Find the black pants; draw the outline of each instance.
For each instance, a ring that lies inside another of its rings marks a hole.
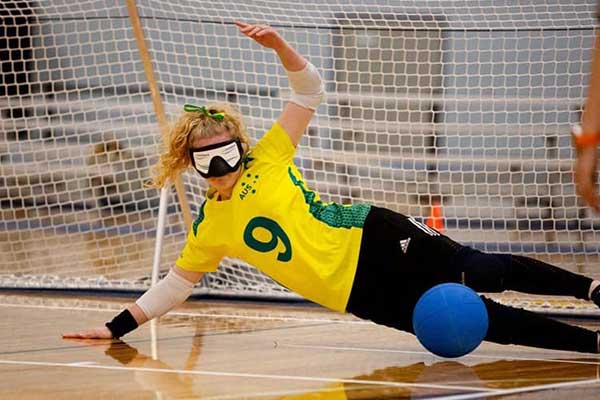
[[[514,290],[528,293],[572,296],[585,299],[592,280],[588,278],[527,257],[504,254],[487,254],[459,244],[429,228],[409,217],[381,208],[373,207],[365,222],[357,270],[347,307],[347,311],[361,318],[412,333],[412,312],[420,296],[431,287],[444,282],[464,283],[476,291],[487,292],[500,292],[506,290]],[[597,332],[563,323],[532,312],[502,305],[482,296],[489,318],[489,328],[485,340],[503,344],[516,344],[536,347],[593,353],[597,353]]]

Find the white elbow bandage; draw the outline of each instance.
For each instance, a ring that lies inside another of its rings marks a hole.
[[[316,68],[309,61],[306,66],[300,71],[287,71],[288,78],[292,91],[292,95],[290,101],[303,107],[314,111],[324,98],[324,89],[322,80],[320,75]]]
[[[165,278],[156,285],[144,293],[136,302],[149,320],[163,315],[174,307],[183,303],[190,295],[195,284],[187,280],[174,272],[170,270]]]

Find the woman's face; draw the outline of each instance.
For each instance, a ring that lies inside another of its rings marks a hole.
[[[230,192],[239,177],[241,169],[241,164],[237,170],[220,177],[212,177],[206,178],[209,184],[222,194],[226,194]],[[224,132],[215,136],[209,137],[196,137],[191,144],[193,148],[197,148],[206,146],[231,140],[232,138],[229,132]]]

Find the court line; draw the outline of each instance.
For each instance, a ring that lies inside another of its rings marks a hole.
[[[216,314],[193,312],[172,311],[164,315],[169,316],[173,315],[176,316],[201,317],[238,319],[249,320],[276,320],[285,321],[308,322],[326,322],[343,324],[376,325],[372,322],[363,320],[348,320],[338,319],[316,318],[285,317],[253,316],[248,316],[232,314]],[[20,304],[0,303],[0,307],[19,308],[26,308],[43,309],[77,311],[92,311],[109,312],[113,313],[121,311],[123,308],[111,308],[101,309],[90,307],[58,306],[34,305]]]
[[[12,360],[0,359],[0,364],[11,365],[23,365],[45,367],[56,367],[98,369],[122,371],[156,372],[173,374],[192,375],[247,378],[262,379],[292,380],[293,381],[306,381],[332,383],[338,383],[361,384],[394,387],[409,387],[435,389],[456,390],[463,390],[473,392],[485,392],[488,394],[498,392],[498,389],[465,386],[443,385],[419,383],[411,383],[353,379],[284,375],[265,374],[224,372],[201,370],[188,370],[174,369],[154,368],[132,367],[82,364],[78,363],[68,363]]]
[[[370,348],[343,346],[307,345],[287,343],[278,343],[276,344],[280,347],[303,348],[329,350],[345,350],[349,351],[376,352],[392,353],[411,354],[423,354],[435,357],[433,354],[426,351],[389,349]],[[574,364],[593,365],[600,365],[600,358],[595,361],[590,361],[570,360],[551,358],[547,359],[543,358],[535,358],[512,356],[491,356],[474,354],[470,354],[461,359],[470,358],[491,359],[495,360],[500,359],[506,360],[539,361]],[[443,358],[439,357],[442,360],[448,360]]]
[[[74,362],[69,364],[75,366],[82,365],[95,365],[98,363],[94,361],[82,361],[80,362]]]
[[[519,388],[507,389],[501,389],[491,393],[474,393],[455,395],[444,396],[436,397],[436,400],[466,400],[477,399],[523,393],[541,391],[589,384],[600,383],[600,379],[596,378],[597,379],[584,380],[572,382],[565,382],[552,384],[540,385]]]

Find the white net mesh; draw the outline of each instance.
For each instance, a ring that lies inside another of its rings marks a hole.
[[[300,145],[296,161],[308,183],[326,199],[338,202],[368,202],[422,218],[430,216],[432,204],[441,204],[446,234],[458,241],[486,251],[527,254],[594,277],[598,258],[598,220],[579,204],[572,184],[569,126],[579,120],[587,86],[596,12],[596,1],[538,1],[522,6],[510,1],[343,1],[331,2],[227,1],[138,1],[138,8],[168,118],[176,118],[183,104],[225,100],[238,104],[256,141],[277,117],[289,93],[287,80],[275,55],[239,34],[232,21],[270,23],[321,71],[329,94]],[[7,286],[143,289],[148,286],[159,193],[143,186],[160,144],[160,133],[126,7],[118,1],[64,1],[4,2],[0,5],[5,20],[1,36],[8,45],[2,52],[0,176],[0,284]],[[199,290],[221,293],[287,296],[286,292],[240,261],[228,260]],[[171,266],[184,243],[185,230],[173,195],[170,202],[162,270]],[[203,199],[203,184],[192,172],[183,177],[194,214]]]

